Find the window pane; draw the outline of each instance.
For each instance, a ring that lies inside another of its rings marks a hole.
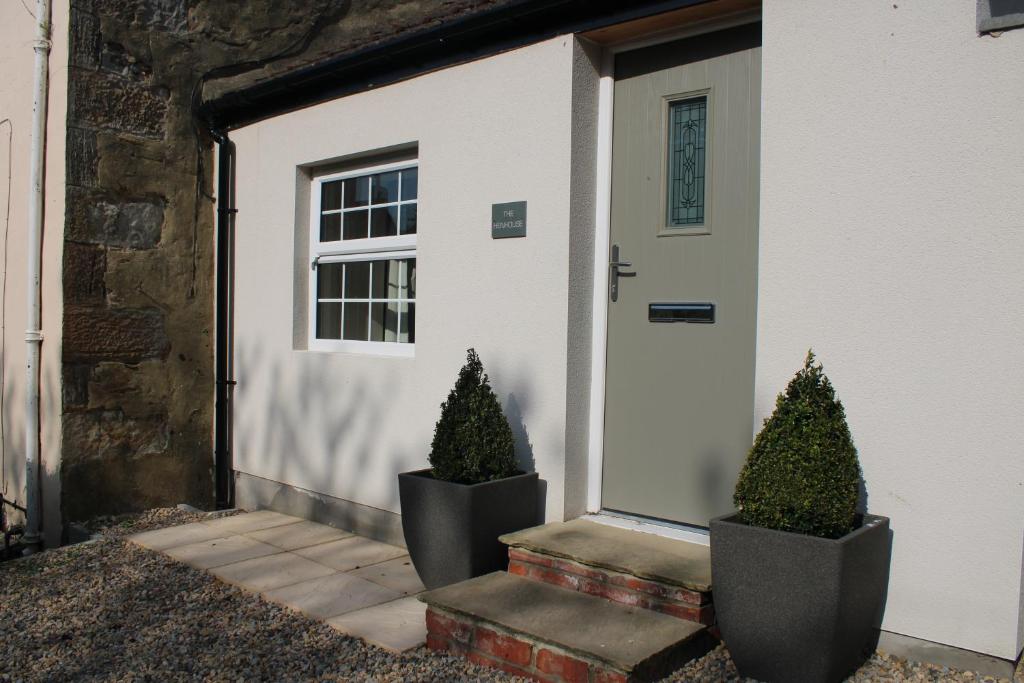
[[[348,262],[345,266],[344,298],[349,299],[369,298],[370,262],[366,261],[360,262]]]
[[[322,184],[321,209],[323,211],[341,209],[342,181],[333,181]]]
[[[402,298],[415,299],[416,295],[416,258],[406,260],[407,273],[405,274],[407,287],[407,294],[404,290],[402,293]]]
[[[336,241],[341,239],[341,214],[328,214],[321,216],[320,231],[320,242]]]
[[[399,303],[401,313],[400,328],[398,337],[399,342],[408,343],[415,343],[415,303],[411,302],[409,303]]]
[[[415,234],[417,231],[417,204],[402,204],[401,211],[400,234]]]
[[[707,97],[701,97],[671,103],[669,115],[669,155],[667,223],[671,226],[699,225],[704,223],[705,193],[705,165]]]
[[[398,335],[398,302],[378,302],[371,304],[370,341],[396,342]]]
[[[318,303],[317,308],[316,331],[316,338],[321,339],[340,339],[341,319],[342,303]]]
[[[411,200],[417,198],[418,184],[418,168],[412,168],[401,171],[401,200]]]
[[[344,240],[357,239],[362,239],[368,237],[367,226],[368,211],[355,211],[353,212],[348,212],[344,214]]]
[[[337,263],[327,263],[325,264],[318,264],[316,272],[317,274],[317,295],[319,299],[340,299],[342,296],[342,272],[343,264]]]
[[[397,207],[376,208],[372,209],[371,230],[370,237],[392,236],[397,234]]]
[[[369,192],[369,176],[363,176],[346,180],[344,188],[344,208],[365,206],[368,204]]]
[[[369,303],[363,302],[356,303],[346,302],[344,306],[343,331],[343,338],[347,340],[357,340],[368,341],[368,321]]]
[[[373,261],[372,269],[371,298],[380,299],[388,298],[393,299],[398,298],[398,290],[401,261],[395,260],[387,261]]]
[[[373,198],[373,203],[377,204],[396,201],[398,200],[398,188],[399,176],[398,172],[388,172],[372,176]]]

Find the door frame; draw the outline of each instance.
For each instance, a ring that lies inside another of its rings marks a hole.
[[[660,32],[655,36],[606,46],[602,48],[598,92],[598,114],[596,144],[595,234],[594,243],[591,357],[591,375],[589,409],[586,497],[586,510],[590,513],[599,513],[601,509],[604,449],[608,316],[609,259],[611,220],[613,111],[614,99],[614,60],[618,53],[761,21],[763,13],[758,9],[678,28],[667,32]]]

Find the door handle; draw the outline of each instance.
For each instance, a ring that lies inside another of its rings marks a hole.
[[[609,264],[610,271],[609,282],[609,294],[611,302],[616,302],[618,298],[619,286],[619,277],[631,277],[636,276],[637,272],[620,272],[619,268],[628,268],[632,266],[631,261],[620,260],[620,253],[619,246],[616,244],[611,246],[611,258]]]

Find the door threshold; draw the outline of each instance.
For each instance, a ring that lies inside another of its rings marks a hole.
[[[709,530],[703,528],[661,520],[657,520],[616,511],[603,510],[599,512],[585,514],[582,518],[592,522],[667,538],[706,546],[710,545]]]

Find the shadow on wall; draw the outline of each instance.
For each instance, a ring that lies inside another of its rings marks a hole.
[[[235,435],[236,470],[243,454],[247,461],[258,466],[251,474],[353,501],[361,487],[381,488],[381,482],[372,479],[387,475],[385,505],[396,511],[399,505],[397,474],[426,462],[434,422],[422,426],[426,439],[416,452],[389,451],[386,474],[381,473],[378,434],[391,427],[384,418],[394,413],[394,396],[388,389],[399,384],[399,369],[383,370],[370,381],[363,377],[350,377],[341,383],[332,382],[319,368],[318,358],[329,364],[329,354],[311,352],[308,361],[298,364],[298,376],[288,376],[293,370],[285,370],[278,361],[271,359],[262,343],[239,341],[236,346]],[[516,457],[519,468],[528,473],[536,470],[533,446],[523,418],[523,407],[517,394],[509,393],[505,409],[514,436]],[[243,401],[247,403],[260,402],[261,416],[258,420],[237,410],[237,404]],[[539,481],[538,519],[545,520],[546,481]],[[331,457],[314,457],[308,453],[314,443],[318,451],[326,451]],[[345,473],[340,489],[335,490],[339,468]],[[281,392],[283,386],[294,387],[293,393]]]
[[[333,482],[338,468],[345,468],[345,491],[355,491],[370,483],[366,478],[372,474],[371,461],[376,445],[373,437],[382,429],[381,416],[387,411],[389,398],[383,388],[393,385],[392,372],[371,384],[359,379],[350,379],[339,385],[328,382],[325,375],[316,371],[316,363],[302,364],[297,377],[287,377],[279,363],[266,360],[262,345],[240,342],[236,347],[235,434],[236,470],[238,466],[237,454],[244,453],[251,462],[260,462],[261,468],[252,474],[349,499],[355,496],[325,490],[327,482]],[[237,409],[237,402],[261,401],[264,412],[258,424],[245,421]],[[311,442],[325,449],[335,457],[316,458],[309,455],[307,447]],[[397,506],[398,495],[396,481],[391,483],[387,505]],[[283,384],[302,388],[289,395],[279,392]],[[288,473],[301,469],[300,481]],[[264,390],[264,397],[252,396],[251,391]],[[322,425],[318,434],[311,434],[314,425]]]

